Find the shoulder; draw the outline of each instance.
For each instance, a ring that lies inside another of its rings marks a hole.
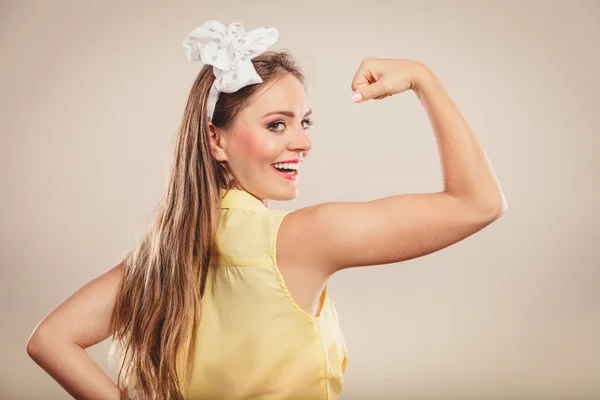
[[[275,263],[276,238],[282,221],[290,211],[278,210],[268,210],[262,211],[239,209],[222,209],[221,219],[215,239],[214,256],[216,260],[226,260],[230,263],[242,265],[262,265]]]
[[[321,272],[328,270],[321,264],[326,261],[320,258],[319,248],[318,244],[327,233],[323,228],[319,214],[325,211],[324,203],[278,214],[279,223],[274,235],[273,254],[277,251],[277,262],[281,264],[294,264],[317,269]]]

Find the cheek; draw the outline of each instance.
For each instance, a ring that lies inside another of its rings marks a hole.
[[[271,162],[277,155],[277,145],[275,141],[255,132],[249,131],[241,133],[238,135],[240,150],[243,154],[244,158],[246,158],[248,162],[262,161]]]

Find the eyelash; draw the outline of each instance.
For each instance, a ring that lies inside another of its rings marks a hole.
[[[274,127],[280,124],[285,124],[285,121],[279,120],[269,124],[268,129],[272,131],[278,133],[283,131],[280,131],[272,129]],[[305,119],[301,121],[307,124],[306,130],[310,129],[310,126],[313,125],[314,121],[310,119]]]

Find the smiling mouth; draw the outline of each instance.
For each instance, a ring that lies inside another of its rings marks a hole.
[[[298,171],[297,167],[295,168],[289,168],[289,166],[279,164],[271,164],[271,166],[276,173],[282,177],[289,180],[294,180],[296,179],[298,175]]]
[[[293,174],[293,173],[298,171],[299,166],[299,162],[295,160],[290,160],[290,162],[279,162],[271,164],[271,166],[277,170],[277,171],[289,174]]]
[[[274,167],[277,171],[289,174],[292,174],[297,171],[296,169],[292,169],[282,168]]]

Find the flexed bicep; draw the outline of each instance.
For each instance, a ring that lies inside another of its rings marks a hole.
[[[500,216],[496,208],[487,209],[464,201],[442,192],[423,194],[404,194],[366,202],[343,202],[325,203],[296,211],[288,216],[290,225],[296,233],[296,242],[304,246],[306,252],[332,273],[344,268],[385,264],[399,262],[430,254],[463,240],[487,226]]]

